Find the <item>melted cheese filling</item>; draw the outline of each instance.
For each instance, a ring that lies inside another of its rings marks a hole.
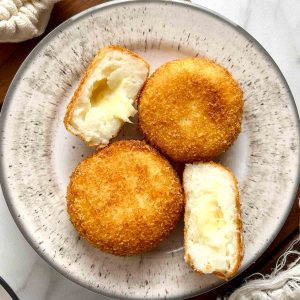
[[[236,214],[234,185],[226,172],[208,165],[188,164],[186,167],[184,175],[184,186],[187,197],[187,204],[186,209],[188,210],[189,216],[187,227],[187,241],[186,254],[190,256],[196,269],[201,270],[203,273],[222,272],[226,271],[231,272],[236,264],[237,254]]]
[[[127,97],[124,90],[120,87],[113,89],[109,87],[106,80],[95,81],[94,85],[93,90],[91,94],[90,101],[91,106],[85,115],[83,127],[87,129],[91,127],[97,126],[102,121],[105,123],[111,122],[114,119],[118,119],[125,122],[130,122],[129,117],[133,116],[137,113],[133,105],[134,100]]]

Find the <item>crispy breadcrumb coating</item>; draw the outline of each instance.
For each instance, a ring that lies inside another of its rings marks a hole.
[[[206,161],[224,152],[234,141],[240,132],[243,108],[243,93],[238,84],[227,70],[209,59],[203,58],[185,58],[166,63],[157,69],[147,81],[140,95],[139,102],[139,125],[147,141],[175,161],[187,162],[192,161]]]
[[[177,223],[181,215],[184,202],[183,191],[178,176],[168,161],[164,158],[152,147],[141,141],[129,140],[114,143],[100,150],[80,163],[71,176],[67,192],[67,205],[71,221],[81,237],[102,250],[117,255],[132,255],[148,251],[154,247],[167,236]]]

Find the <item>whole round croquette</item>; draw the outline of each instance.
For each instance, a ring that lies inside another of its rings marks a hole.
[[[207,161],[227,150],[237,137],[241,129],[241,124],[243,109],[243,92],[231,75],[225,68],[206,58],[185,58],[166,63],[157,69],[147,81],[139,97],[139,126],[145,138],[150,144],[159,149],[173,160],[181,162],[202,161]]]
[[[71,221],[81,237],[102,250],[117,255],[132,255],[144,252],[153,248],[168,235],[177,223],[183,210],[184,198],[179,178],[169,162],[154,149],[142,141],[129,140],[112,143],[81,162],[76,168],[71,176],[67,192],[67,205]]]

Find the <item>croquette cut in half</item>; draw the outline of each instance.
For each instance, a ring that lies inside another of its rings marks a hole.
[[[136,115],[135,102],[140,91],[149,73],[149,64],[143,59],[135,53],[119,46],[108,46],[99,50],[85,72],[67,108],[64,120],[65,127],[71,133],[81,138],[87,145],[92,146],[103,147],[109,143],[111,139],[117,135],[126,122],[131,122],[130,117]]]
[[[243,108],[243,92],[231,75],[225,68],[206,58],[185,58],[166,63],[157,69],[147,81],[140,95],[139,102],[139,125],[147,141],[167,155],[173,160],[182,162],[201,161],[207,161],[225,151],[234,141],[240,132]]]
[[[128,256],[144,252],[153,248],[169,234],[179,220],[183,209],[184,201],[183,193],[179,178],[168,161],[164,158],[152,147],[141,141],[129,140],[116,142],[100,150],[80,163],[76,168],[71,176],[67,192],[67,205],[71,221],[81,237],[102,250],[115,255]]]
[[[212,162],[200,163],[186,164],[183,175],[183,184],[186,202],[185,205],[185,222],[184,239],[185,261],[196,271],[201,274],[213,274],[220,278],[227,280],[236,274],[240,266],[243,255],[243,248],[242,226],[240,206],[240,201],[237,181],[233,173],[228,169],[219,164]]]

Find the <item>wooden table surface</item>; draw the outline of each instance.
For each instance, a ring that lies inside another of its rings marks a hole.
[[[57,3],[53,9],[49,23],[45,33],[40,37],[24,42],[16,44],[0,44],[0,105],[2,104],[9,85],[18,69],[26,57],[39,41],[50,31],[65,20],[79,12],[92,6],[103,2],[105,1],[89,0],[85,1],[77,0],[64,0],[64,1]],[[262,257],[258,259],[256,263],[249,268],[236,278],[227,283],[221,287],[205,294],[194,298],[199,300],[210,299],[215,299],[219,296],[223,296],[229,293],[237,287],[241,285],[246,277],[253,273],[258,272],[266,274],[270,273],[272,270],[278,257],[282,254],[289,244],[292,241],[298,236],[299,212],[298,197],[300,197],[300,190],[298,190],[298,194],[296,198],[290,214],[282,229],[279,234]]]

